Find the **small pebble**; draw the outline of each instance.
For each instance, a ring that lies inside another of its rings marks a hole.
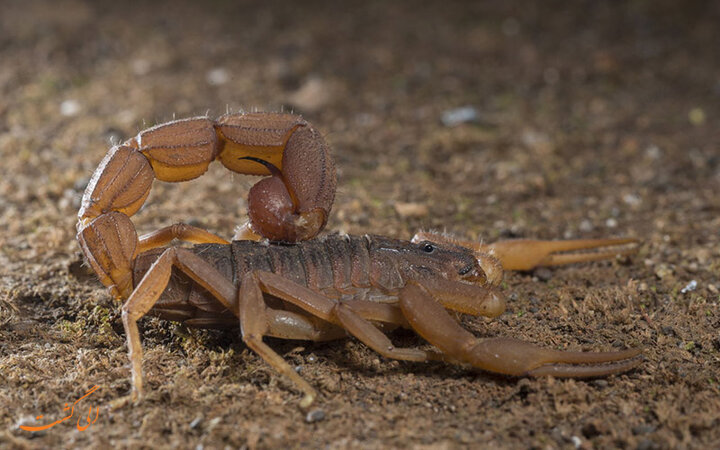
[[[613,228],[617,227],[618,223],[616,219],[612,218],[610,218],[606,220],[606,226],[609,228]]]
[[[636,426],[632,428],[632,432],[634,435],[647,434],[654,432],[657,428],[652,425],[646,424],[642,424]]]
[[[580,231],[587,232],[592,231],[594,227],[593,226],[591,221],[586,219],[582,220],[579,226]]]
[[[80,112],[81,108],[80,104],[77,100],[71,99],[63,101],[60,105],[60,113],[62,116],[69,117],[76,116]]]
[[[702,108],[696,107],[689,111],[688,116],[690,123],[697,126],[701,125],[705,123],[706,117],[704,110]]]
[[[216,418],[211,419],[207,427],[207,432],[209,433],[213,430],[219,425],[222,420],[221,417],[216,417]]]
[[[320,409],[316,409],[311,411],[307,414],[305,419],[307,423],[312,423],[324,420],[325,416],[325,414],[323,410]]]
[[[230,75],[228,71],[224,68],[215,68],[207,72],[206,79],[207,83],[213,86],[217,86],[226,84],[230,79]]]
[[[651,159],[658,159],[662,156],[662,152],[660,148],[658,146],[654,145],[650,145],[645,151],[646,156]]]
[[[444,126],[449,127],[453,127],[465,123],[474,123],[479,121],[479,115],[477,109],[471,106],[464,106],[466,107],[461,107],[444,111],[441,116],[441,121]]]
[[[204,418],[200,415],[199,415],[189,424],[190,428],[193,429],[197,428],[202,421],[203,419]]]
[[[673,275],[673,272],[668,265],[665,264],[661,264],[656,267],[655,271],[655,275],[660,279],[664,279],[669,278]]]
[[[576,449],[581,447],[582,443],[582,440],[577,436],[571,436],[570,440]]]
[[[680,292],[683,294],[694,291],[697,289],[698,284],[696,280],[691,280]]]
[[[641,201],[640,197],[634,194],[627,194],[623,197],[623,201],[627,204],[631,206],[635,206],[640,205]]]
[[[132,61],[131,65],[133,73],[138,76],[146,75],[151,69],[151,64],[149,60],[141,58],[139,58]]]
[[[537,277],[540,280],[546,282],[552,279],[553,275],[553,273],[549,268],[545,267],[539,267],[533,271],[533,276]]]

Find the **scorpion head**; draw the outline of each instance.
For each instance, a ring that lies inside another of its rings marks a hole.
[[[372,236],[372,250],[374,254],[376,280],[383,280],[382,285],[392,285],[391,274],[396,273],[405,281],[413,280],[422,281],[441,279],[484,285],[497,285],[501,279],[502,269],[494,258],[480,259],[473,249],[448,240],[434,239],[414,239],[412,243],[376,236]]]
[[[460,271],[460,281],[479,282],[480,280],[472,280],[475,276],[475,272],[480,272],[485,279],[483,284],[488,284],[493,286],[497,286],[502,282],[503,276],[503,268],[499,260],[492,255],[480,250],[480,245],[473,242],[461,240],[453,236],[443,233],[420,231],[413,237],[412,242],[421,245],[421,244],[430,245],[440,248],[450,257],[455,257],[460,259],[460,255],[464,255],[464,258],[471,258],[474,262],[476,269],[470,269],[466,267],[467,272],[464,274]]]
[[[492,256],[481,255],[473,248],[447,238],[439,238],[433,235],[423,235],[415,238],[413,242],[401,241],[374,236],[370,238],[371,266],[371,277],[375,286],[384,288],[391,292],[412,283],[419,284],[445,307],[463,313],[494,317],[504,312],[505,302],[497,287],[502,277],[502,267]]]

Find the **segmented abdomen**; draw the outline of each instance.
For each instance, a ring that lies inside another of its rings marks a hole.
[[[243,276],[252,271],[264,271],[271,272],[335,299],[353,298],[380,301],[393,298],[392,291],[396,283],[391,281],[401,279],[398,268],[391,259],[381,257],[372,249],[375,237],[361,236],[330,235],[325,237],[294,244],[271,244],[252,241],[234,241],[230,245],[216,244],[205,244],[195,245],[192,251],[217,269],[219,273],[239,288]],[[210,327],[233,325],[236,319],[215,297],[174,267],[170,282],[150,313],[165,319],[182,321],[191,326]],[[135,287],[164,249],[154,249],[138,256],[135,263],[133,278]],[[370,261],[373,253],[376,262]]]
[[[273,272],[308,288],[333,296],[352,295],[360,289],[367,289],[371,287],[370,273],[370,260],[367,238],[336,235],[330,235],[325,237],[295,244],[262,244],[250,241],[235,241],[231,244],[233,259],[235,263],[235,277],[239,278],[250,271],[259,270]]]

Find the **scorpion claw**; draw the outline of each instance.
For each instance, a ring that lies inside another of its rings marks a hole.
[[[641,349],[632,349],[616,352],[567,352],[539,347],[527,342],[510,338],[490,338],[479,340],[472,334],[463,328],[449,315],[444,306],[434,299],[428,288],[418,283],[408,285],[400,292],[400,307],[409,324],[419,334],[452,358],[486,371],[513,376],[539,376],[574,377],[583,378],[604,376],[626,371],[642,362]],[[447,302],[447,299],[439,298],[438,300]]]
[[[629,255],[637,252],[639,240],[634,238],[563,240],[550,241],[522,239],[502,241],[491,244],[484,244],[476,242],[461,240],[451,236],[439,233],[420,231],[414,236],[412,241],[417,243],[424,240],[455,245],[473,250],[484,270],[493,272],[495,276],[488,274],[488,278],[501,278],[500,273],[502,269],[507,270],[528,271],[540,266],[553,266],[607,259],[622,255]],[[495,259],[499,261],[503,268],[495,267]]]
[[[530,240],[514,240],[485,245],[475,245],[476,250],[487,252],[499,259],[504,269],[525,271],[534,269],[539,266],[553,266],[607,259],[617,255],[628,255],[637,252],[639,240],[632,238],[620,238],[618,239],[597,239],[554,241]]]
[[[625,372],[639,365],[644,359],[638,349],[634,356],[629,358],[608,363],[598,363],[590,365],[579,365],[551,364],[545,365],[527,372],[527,375],[535,377],[544,376],[552,376],[560,378],[572,377],[573,378],[587,378],[600,377]]]
[[[583,378],[600,377],[627,371],[641,363],[643,359],[639,348],[613,352],[571,352],[561,351],[539,347],[523,341],[507,338],[493,338],[480,341],[469,351],[469,359],[474,360],[475,365],[494,372],[517,376],[531,376],[535,377],[544,376]]]

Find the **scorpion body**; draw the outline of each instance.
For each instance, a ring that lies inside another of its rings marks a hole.
[[[478,339],[459,324],[446,310],[495,317],[504,311],[505,303],[499,288],[503,270],[530,270],[535,267],[597,260],[634,252],[636,239],[611,239],[560,241],[521,240],[482,245],[432,233],[418,233],[411,242],[370,235],[358,237],[335,235],[317,237],[327,222],[336,190],[335,167],[328,147],[320,133],[299,116],[279,113],[229,114],[214,120],[204,117],[174,121],[145,130],[123,144],[111,148],[89,182],[78,215],[78,241],[87,261],[114,297],[123,301],[122,316],[131,360],[132,398],[139,399],[143,393],[142,350],[137,321],[148,313],[196,327],[227,327],[239,324],[244,342],[276,370],[290,379],[305,395],[300,406],[310,406],[317,392],[279,355],[263,341],[263,336],[324,341],[352,335],[385,357],[413,361],[444,360],[507,375],[526,376],[593,377],[627,371],[641,362],[638,349],[615,352],[567,352],[543,348],[511,338]],[[234,172],[251,175],[267,175],[250,189],[248,196],[248,222],[237,231],[233,243],[193,225],[174,224],[139,238],[130,217],[142,207],[154,181],[181,182],[201,176],[215,159]],[[435,347],[431,350],[395,347],[384,332],[399,327],[411,328]],[[197,244],[190,248],[169,245],[176,240]]]
[[[399,291],[409,280],[423,276],[439,276],[445,269],[437,258],[425,258],[429,252],[439,252],[438,248],[431,243],[414,244],[410,242],[373,235],[355,236],[331,234],[313,240],[290,244],[275,244],[252,241],[234,241],[230,244],[199,244],[192,247],[192,252],[211,265],[238,288],[245,275],[255,271],[270,272],[337,301],[349,302],[364,301],[396,305]],[[179,271],[173,269],[173,274],[165,290],[149,313],[163,319],[183,322],[189,326],[208,328],[237,326],[238,320],[213,295]],[[457,247],[445,253],[454,259],[457,274],[474,272],[481,279],[485,274],[479,269],[475,255],[464,247]],[[160,248],[138,255],[134,269],[134,285],[138,284],[149,268],[162,252]]]

